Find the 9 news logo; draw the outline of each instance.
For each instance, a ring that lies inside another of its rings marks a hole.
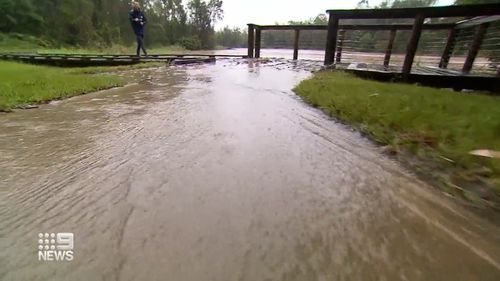
[[[74,237],[73,233],[38,233],[38,261],[72,261],[74,257],[74,251],[73,253],[74,243]]]

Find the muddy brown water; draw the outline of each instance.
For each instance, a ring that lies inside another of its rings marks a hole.
[[[291,64],[261,65],[240,60],[220,60],[217,64],[143,70],[121,74],[132,82],[129,86],[59,101],[35,109],[0,115],[0,280],[318,280],[500,280],[500,240],[498,227],[464,210],[384,156],[377,147],[356,133],[303,103],[290,89],[311,73]],[[38,261],[38,236],[40,232],[74,232],[74,261]]]

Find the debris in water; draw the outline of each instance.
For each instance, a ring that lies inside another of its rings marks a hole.
[[[40,107],[37,105],[24,104],[17,107],[20,109],[35,109]]]
[[[481,149],[483,150],[476,150],[469,152],[469,154],[477,156],[500,159],[500,151],[496,151],[485,149]]]

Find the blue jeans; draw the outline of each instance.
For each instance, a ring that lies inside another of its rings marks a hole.
[[[137,56],[141,56],[140,55],[141,48],[145,55],[147,55],[147,52],[144,45],[144,36],[143,34],[141,35],[136,35],[137,45],[137,52],[136,50]]]

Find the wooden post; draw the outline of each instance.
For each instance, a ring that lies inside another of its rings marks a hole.
[[[384,61],[384,69],[386,69],[387,70],[389,66],[392,53],[392,51],[397,31],[398,30],[394,29],[390,31],[390,35],[386,51]]]
[[[480,48],[488,27],[489,27],[489,23],[483,23],[478,27],[471,45],[465,62],[463,67],[462,72],[467,74],[471,71],[474,62]]]
[[[299,29],[295,29],[294,45],[293,60],[297,60],[298,59],[299,41],[300,35],[300,31]]]
[[[261,34],[262,30],[258,27],[257,26],[255,33],[255,58],[260,58],[261,46]]]
[[[422,28],[425,18],[425,14],[418,14],[415,18],[412,31],[412,34],[407,46],[406,54],[403,66],[402,71],[403,76],[406,76],[410,74],[419,42],[421,36]]]
[[[345,35],[346,31],[344,30],[340,30],[339,32],[339,36],[337,48],[336,59],[336,63],[341,63],[342,54],[343,48],[344,38],[345,40]]]
[[[254,35],[255,25],[253,24],[248,24],[248,58],[254,58],[254,48],[255,40]]]
[[[454,28],[449,31],[447,42],[444,50],[439,64],[439,68],[446,69],[447,67],[455,46],[456,41],[456,37],[458,32],[458,30]]]
[[[339,20],[334,14],[330,13],[329,17],[328,30],[326,46],[324,64],[326,65],[330,65],[334,63],[336,46],[337,42],[337,34],[339,26]]]

